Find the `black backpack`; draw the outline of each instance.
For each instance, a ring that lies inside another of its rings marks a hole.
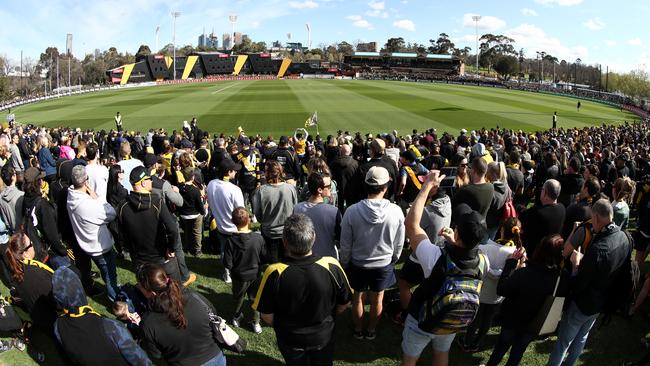
[[[634,246],[634,242],[632,236],[626,231],[622,231],[628,239],[629,245],[629,250],[623,263],[619,269],[612,275],[613,279],[606,290],[606,299],[602,313],[604,316],[602,325],[607,324],[611,319],[612,315],[620,311],[627,312],[634,299],[634,296],[639,286],[640,278],[640,270],[637,262],[632,257],[632,250]]]

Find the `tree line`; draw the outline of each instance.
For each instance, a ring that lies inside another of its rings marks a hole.
[[[563,82],[588,85],[597,90],[622,93],[640,99],[650,98],[650,77],[646,71],[636,70],[626,73],[608,73],[599,65],[586,65],[579,60],[561,60],[550,54],[538,52],[536,58],[526,58],[524,49],[517,49],[513,39],[500,34],[484,34],[479,39],[478,64],[485,74],[495,74],[502,80],[514,79],[532,82]],[[0,55],[0,100],[41,93],[68,86],[68,65],[70,69],[70,85],[93,85],[109,83],[106,71],[137,60],[152,53],[149,45],[141,45],[134,54],[119,51],[114,47],[88,55],[81,59],[61,52],[55,47],[47,47],[37,60],[23,59],[22,77],[16,76],[17,64]],[[357,51],[406,52],[422,54],[428,53],[453,55],[461,59],[469,70],[475,72],[476,52],[470,47],[457,47],[446,32],[429,40],[428,45],[405,41],[402,37],[389,38],[381,48],[375,42],[365,43],[357,41],[351,43],[344,41],[327,44],[322,43],[310,50],[279,50],[279,56],[291,58],[295,63],[315,59],[332,64],[342,64],[344,57]],[[269,48],[265,42],[254,42],[245,36],[241,43],[233,46],[232,53],[268,52]],[[176,48],[176,56],[185,56],[194,52],[218,50],[210,48],[187,45]],[[173,44],[167,44],[156,53],[172,56]]]

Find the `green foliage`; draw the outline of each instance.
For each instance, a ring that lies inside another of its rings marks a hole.
[[[397,37],[399,38],[389,38],[384,46],[384,51],[389,52],[400,52],[404,49],[405,45],[405,40],[401,37]]]
[[[428,49],[428,53],[439,54],[453,54],[456,49],[455,44],[451,41],[446,33],[441,33],[438,39],[434,41],[432,38],[430,41],[431,45]]]
[[[509,80],[511,76],[517,74],[519,67],[518,59],[514,56],[504,55],[498,57],[494,65],[494,70],[498,73],[501,78],[505,80]]]
[[[140,59],[142,57],[150,55],[152,53],[148,45],[141,45],[135,55],[136,59]]]

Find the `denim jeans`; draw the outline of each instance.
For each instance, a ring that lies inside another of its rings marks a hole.
[[[101,255],[91,257],[93,261],[100,270],[101,276],[106,285],[106,289],[108,297],[111,302],[115,301],[116,296],[119,291],[117,283],[117,277],[115,259],[115,253],[111,250]]]
[[[548,366],[574,366],[582,352],[590,331],[592,327],[600,314],[586,315],[581,312],[573,300],[563,316],[559,326],[558,339],[554,349],[549,358]],[[562,362],[568,352],[566,359]]]
[[[498,366],[505,354],[510,350],[510,354],[507,362],[504,366],[518,366],[530,342],[534,339],[533,335],[517,331],[511,328],[506,327],[502,327],[498,340],[486,365],[487,366]]]
[[[226,358],[223,352],[220,352],[219,355],[218,355],[204,363],[202,366],[226,366]]]
[[[47,263],[53,270],[55,270],[62,267],[69,267],[71,264],[69,257],[65,256],[51,255],[48,260]]]

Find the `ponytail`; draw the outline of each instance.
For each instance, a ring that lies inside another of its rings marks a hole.
[[[182,290],[177,281],[167,276],[162,266],[151,264],[147,264],[141,268],[139,276],[139,281],[145,290],[150,291],[155,293],[154,297],[150,299],[150,303],[154,311],[167,314],[169,320],[179,329],[183,329],[187,327],[187,320],[184,314],[185,301]]]
[[[507,218],[503,224],[503,242],[512,241],[517,248],[524,246],[521,239],[521,224],[519,220],[515,217]]]
[[[26,234],[19,232],[11,237],[8,243],[5,253],[5,257],[13,280],[17,283],[22,283],[24,279],[24,267],[22,261],[22,254],[30,247],[31,243]]]

